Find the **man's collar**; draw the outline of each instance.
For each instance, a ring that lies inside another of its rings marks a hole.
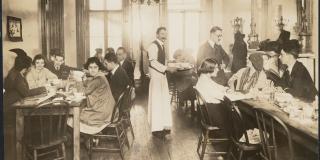
[[[111,71],[112,75],[114,75],[116,71],[119,67],[119,64],[115,64],[115,66],[113,70]]]
[[[209,39],[208,42],[211,47],[214,48],[215,44],[215,42],[213,42],[213,41]]]
[[[163,42],[157,38],[156,40],[160,45],[164,45],[164,42]]]
[[[297,61],[295,60],[294,62],[287,66],[289,67],[287,68],[290,74],[291,74],[292,70],[294,66]]]
[[[123,65],[123,64],[125,60],[125,59],[119,62],[121,63],[119,64]]]
[[[62,65],[59,66],[54,64],[53,67],[54,65],[54,68],[60,67],[58,68],[60,69]]]

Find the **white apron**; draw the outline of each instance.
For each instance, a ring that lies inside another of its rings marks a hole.
[[[167,79],[165,74],[160,73],[151,68],[149,68],[150,80],[149,88],[148,109],[148,121],[150,125],[151,131],[160,131],[164,129],[171,129],[172,125],[172,115],[170,102],[170,98]]]

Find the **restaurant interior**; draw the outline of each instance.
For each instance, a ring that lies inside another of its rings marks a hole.
[[[30,0],[26,1],[14,0],[2,0],[2,42],[3,86],[2,124],[4,137],[2,155],[5,160],[41,159],[106,160],[210,160],[242,160],[317,160],[319,155],[318,118],[319,63],[318,34],[318,0]],[[162,96],[162,92],[168,92],[169,113],[153,110],[151,101]],[[171,122],[169,130],[164,130],[155,134],[150,121],[167,119]],[[118,66],[126,78],[116,77]],[[166,63],[160,62],[162,51],[165,55]],[[204,57],[206,44],[209,49],[207,57]],[[152,46],[156,49],[157,56],[152,55]],[[216,59],[211,54],[219,54],[223,56]],[[154,67],[165,68],[163,73]],[[123,64],[127,62],[130,66],[128,70]],[[122,90],[115,85],[124,84]],[[275,79],[270,78],[270,73],[276,75]]]

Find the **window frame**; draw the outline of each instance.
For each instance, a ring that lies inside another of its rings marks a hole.
[[[109,42],[108,29],[109,21],[108,23],[109,18],[108,17],[110,14],[111,13],[121,14],[122,15],[122,19],[121,21],[122,25],[121,30],[122,35],[121,36],[121,45],[122,47],[124,43],[124,39],[123,36],[125,28],[124,25],[124,10],[125,12],[124,5],[124,0],[122,0],[122,6],[121,10],[106,10],[108,9],[100,10],[91,10],[89,5],[89,14],[94,12],[103,13],[104,17],[104,36],[103,34],[104,40],[104,50],[106,50],[109,46],[108,47]],[[91,36],[89,32],[89,34],[89,44],[91,43],[90,42]],[[89,46],[89,50],[91,51],[91,49],[90,45]],[[105,1],[104,5],[106,5],[106,0],[103,1]],[[89,16],[89,20],[90,22],[90,18]],[[90,29],[90,25],[89,23],[89,27]],[[90,57],[91,55],[91,53],[90,52]],[[115,50],[117,49],[115,48],[114,48]]]

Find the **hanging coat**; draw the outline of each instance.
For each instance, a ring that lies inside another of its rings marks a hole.
[[[243,39],[245,35],[239,32],[238,31],[235,35],[235,40],[234,45],[232,49],[233,58],[232,65],[231,69],[232,73],[236,73],[239,69],[246,67],[247,51],[247,46]]]

